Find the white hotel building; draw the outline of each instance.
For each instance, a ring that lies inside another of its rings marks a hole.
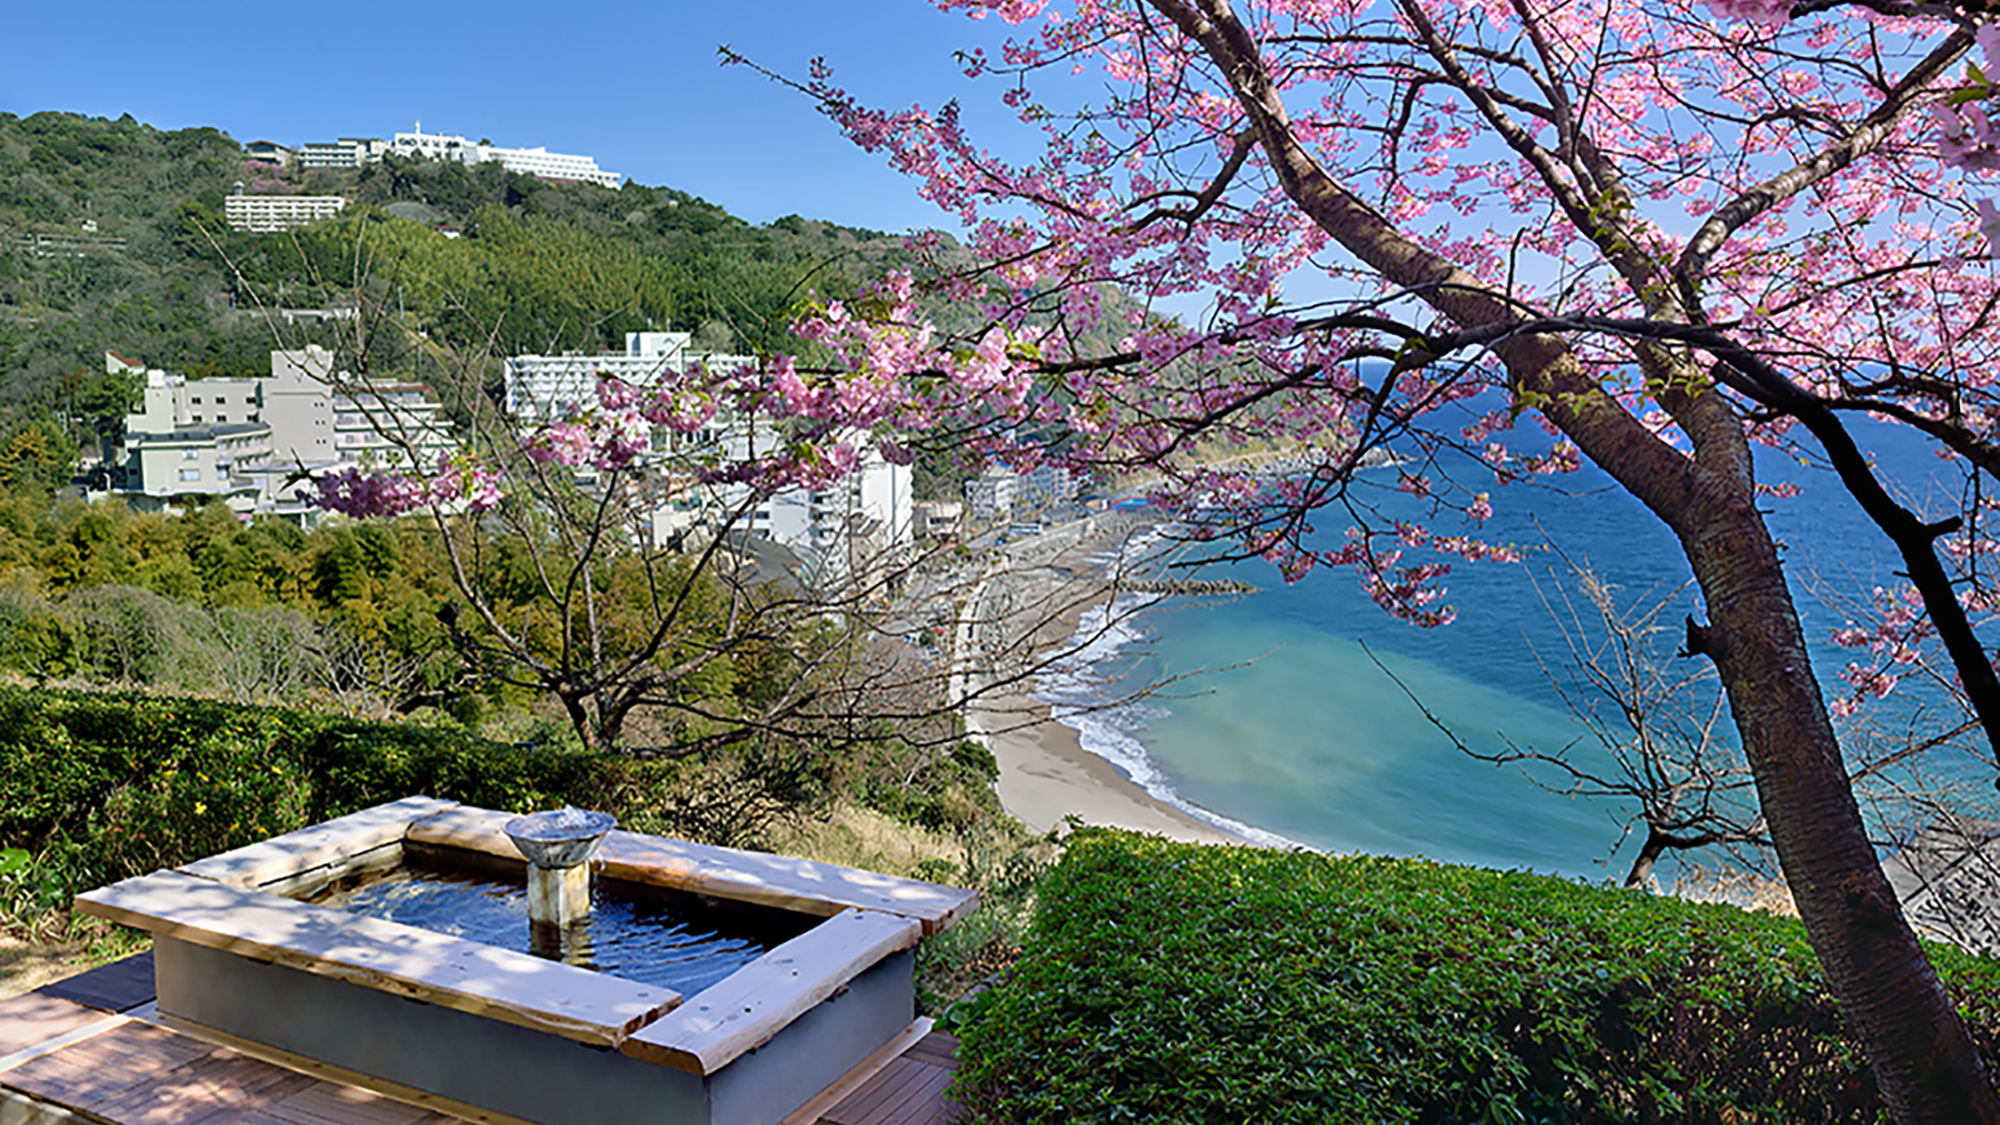
[[[334,142],[308,142],[299,149],[299,164],[305,168],[351,168],[377,163],[389,152],[404,157],[423,156],[431,159],[475,165],[488,162],[498,162],[509,171],[554,181],[590,182],[616,191],[625,182],[621,174],[600,169],[592,156],[549,152],[545,147],[511,148],[470,141],[460,135],[422,134],[419,121],[412,132],[395,134],[394,139],[387,142],[374,138],[343,138]]]
[[[246,195],[239,192],[225,198],[224,217],[232,230],[257,233],[279,232],[304,226],[312,222],[337,215],[348,202],[339,196]]]
[[[505,361],[506,410],[522,422],[551,421],[562,417],[574,408],[594,406],[596,399],[596,380],[600,372],[641,388],[653,386],[664,375],[681,373],[689,359],[688,350],[692,335],[682,332],[635,332],[627,334],[624,352],[513,356]],[[702,357],[709,362],[749,363],[748,356]]]
[[[419,121],[414,132],[396,134],[388,149],[400,156],[422,156],[441,161],[454,161],[470,165],[496,161],[509,171],[550,180],[587,182],[615,190],[622,186],[623,176],[599,169],[593,157],[549,152],[545,147],[511,148],[467,141],[462,135],[422,134]]]

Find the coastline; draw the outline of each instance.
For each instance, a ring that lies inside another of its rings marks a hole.
[[[1111,601],[1114,587],[1097,579],[1093,559],[1158,526],[1157,518],[1101,513],[1011,546],[974,592],[971,619],[958,629],[958,645],[997,666],[984,675],[966,677],[982,684],[967,700],[966,728],[992,751],[999,766],[998,791],[1004,809],[1037,831],[1050,830],[1072,815],[1087,824],[1133,829],[1193,843],[1244,844],[1253,842],[1207,823],[1152,795],[1108,760],[1085,749],[1077,729],[1053,719],[1050,705],[1031,696],[1051,650],[1074,642],[1085,613]]]

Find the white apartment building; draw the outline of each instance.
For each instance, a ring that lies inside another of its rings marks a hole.
[[[1012,517],[1020,478],[1011,469],[1001,465],[995,465],[987,468],[980,476],[967,480],[964,485],[965,505],[974,521],[983,523]]]
[[[326,168],[354,168],[378,162],[389,149],[388,143],[377,138],[342,138],[334,142],[306,142],[299,150],[298,164],[305,169]]]
[[[424,156],[435,160],[454,161],[470,165],[496,161],[509,171],[551,180],[593,183],[614,190],[623,186],[623,176],[598,168],[593,156],[550,153],[545,147],[511,148],[467,141],[462,135],[422,134],[419,121],[411,133],[396,133],[389,150],[403,156]]]
[[[597,376],[602,373],[639,387],[650,387],[664,375],[681,373],[689,359],[690,334],[681,332],[627,332],[625,351],[593,354],[529,355],[510,357],[505,364],[506,410],[520,422],[535,422],[559,419],[577,407],[595,406]],[[748,357],[703,357],[710,362],[748,363]]]
[[[982,522],[1011,518],[1019,509],[1034,509],[1052,503],[1074,499],[1078,491],[1078,481],[1069,468],[1044,464],[1022,474],[1003,464],[989,465],[980,476],[966,481],[964,487],[965,504],[973,521]]]
[[[225,218],[233,230],[257,233],[279,232],[303,226],[315,221],[337,215],[348,201],[339,196],[246,195],[239,192],[225,198]]]
[[[874,444],[863,441],[858,470],[820,489],[793,488],[757,500],[734,530],[771,540],[793,551],[813,572],[804,578],[828,582],[863,575],[888,560],[900,558],[912,546],[913,484],[911,468],[886,461]],[[709,435],[724,463],[740,463],[770,452],[778,439],[767,423],[750,424],[718,418]],[[720,513],[738,511],[753,499],[748,485],[725,486],[703,498],[711,522],[719,522]]]

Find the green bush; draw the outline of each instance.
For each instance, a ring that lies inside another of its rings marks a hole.
[[[1042,886],[1035,924],[1014,976],[966,1028],[959,1095],[995,1120],[1025,1122],[1807,1122],[1884,1120],[1871,1080],[1795,920],[1546,878],[1405,860],[1184,845],[1111,830],[1084,830]],[[1995,1066],[2000,964],[1936,947],[1932,957]]]
[[[598,757],[558,744],[518,746],[485,740],[459,728],[369,722],[313,713],[167,696],[34,690],[0,685],[0,846],[34,857],[0,872],[0,911],[13,916],[64,905],[76,891],[232,848],[416,792],[503,810],[528,811],[567,803],[607,809],[622,818],[644,811],[626,806],[645,801],[680,765]]]

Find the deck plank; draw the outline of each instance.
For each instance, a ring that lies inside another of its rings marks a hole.
[[[304,1089],[258,1111],[246,1120],[246,1125],[431,1125],[456,1120],[372,1092],[324,1081],[314,1081]]]
[[[25,1063],[0,1076],[0,1083],[42,1099],[85,1110],[114,1099],[131,1088],[181,1066],[213,1050],[211,1046],[144,1023],[131,1022]]]
[[[105,1018],[104,1012],[72,1001],[34,991],[0,1002],[0,1056],[5,1056],[57,1037]]]
[[[822,1119],[832,1125],[860,1125],[880,1107],[920,1083],[935,1069],[903,1059],[897,1059],[847,1100]]]
[[[312,1079],[276,1068],[224,1048],[211,1048],[207,1054],[128,1088],[124,1093],[90,1107],[92,1113],[123,1125],[198,1125],[255,1110],[310,1083]]]
[[[817,1119],[823,1125],[947,1125],[960,1119],[960,1109],[945,1093],[957,1067],[957,1039],[949,1033],[933,1030]]]
[[[922,1069],[919,1079],[892,1097],[884,1099],[873,1111],[860,1120],[859,1125],[903,1125],[911,1120],[910,1112],[938,1097],[950,1083],[952,1073],[922,1064],[914,1064]]]
[[[0,1076],[0,1085],[112,1125],[464,1125],[460,1119],[365,1090],[344,1086],[157,1026],[129,1020],[108,1031],[42,1056]]]

